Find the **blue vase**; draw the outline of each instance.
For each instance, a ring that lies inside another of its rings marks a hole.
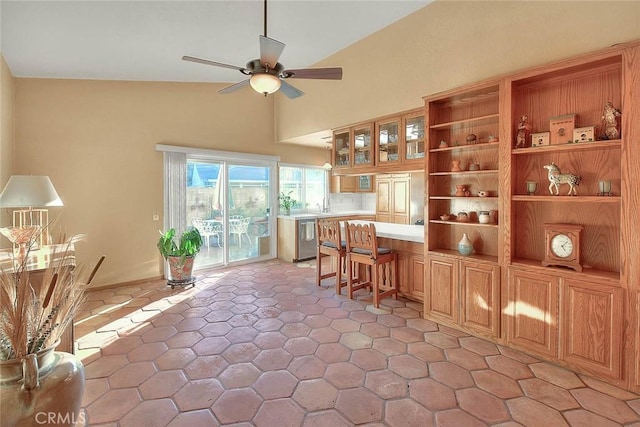
[[[473,251],[473,245],[470,239],[469,238],[467,233],[464,233],[462,239],[459,241],[458,246],[458,250],[460,254],[466,256],[470,255]]]

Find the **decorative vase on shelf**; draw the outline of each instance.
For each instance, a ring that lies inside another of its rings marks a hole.
[[[470,255],[473,251],[473,245],[470,239],[469,238],[467,233],[464,233],[462,239],[459,241],[458,246],[458,250],[460,254],[466,256]]]
[[[54,351],[56,343],[50,347],[33,354],[28,354],[22,358],[0,361],[0,399],[2,408],[1,425],[13,426],[47,424],[51,423],[60,426],[73,426],[83,423],[84,414],[80,413],[85,381],[84,368],[78,357],[68,353]]]

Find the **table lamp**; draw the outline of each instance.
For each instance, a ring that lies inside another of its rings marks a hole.
[[[13,175],[9,180],[0,194],[0,208],[26,208],[30,211],[34,208],[58,206],[64,206],[48,176],[18,175]],[[13,243],[19,246],[18,261],[22,262],[33,240],[42,232],[43,224],[33,224],[31,220],[30,224],[0,228],[0,233]]]

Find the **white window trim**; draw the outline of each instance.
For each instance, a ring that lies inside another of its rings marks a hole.
[[[156,151],[180,153],[183,153],[192,157],[204,156],[208,158],[213,156],[226,161],[255,161],[280,162],[280,156],[263,155],[257,154],[234,152],[223,151],[207,149],[160,144],[156,144]]]

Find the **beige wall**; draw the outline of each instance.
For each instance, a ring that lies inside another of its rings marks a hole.
[[[607,47],[615,43],[640,39],[640,1],[582,1],[438,1],[322,61],[318,66],[342,66],[344,75],[341,82],[311,81],[294,81],[295,85],[307,93],[304,97],[291,101],[279,96],[276,104],[277,140],[281,141],[421,106],[423,96],[502,74]]]
[[[93,264],[102,253],[107,257],[94,286],[118,283],[161,275],[161,261],[155,246],[162,222],[163,202],[162,153],[154,151],[157,143],[240,152],[279,155],[282,161],[320,165],[326,160],[326,151],[273,142],[273,97],[263,98],[249,90],[236,92],[232,95],[219,95],[215,91],[224,85],[177,83],[94,81],[15,78],[15,173],[49,175],[65,204],[64,208],[54,208],[49,211],[61,215],[53,235],[83,233],[88,234],[88,241],[78,246],[80,262]],[[161,213],[161,221],[152,221],[153,212]]]
[[[14,120],[14,79],[1,53],[0,56],[0,192],[11,175],[13,166]],[[10,219],[5,209],[0,209],[0,226],[9,224]],[[10,243],[3,237],[0,237],[0,248],[10,247]]]

